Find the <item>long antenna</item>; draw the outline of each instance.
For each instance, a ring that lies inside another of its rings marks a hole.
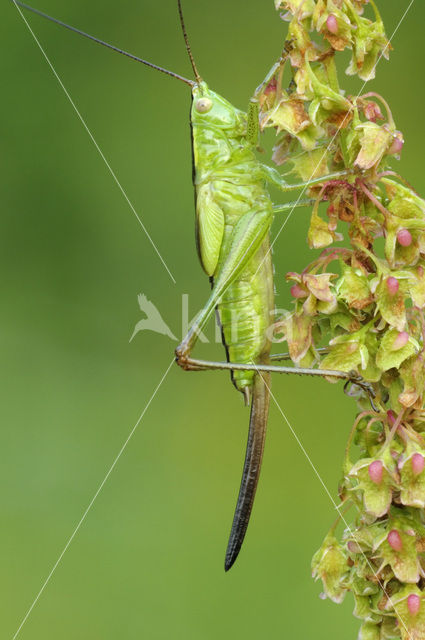
[[[202,80],[197,69],[191,50],[185,26],[182,8],[181,1],[182,0],[178,0],[178,7],[181,25],[186,47],[187,52],[189,56],[194,74],[198,85]]]
[[[193,87],[195,82],[162,67],[138,57],[115,46],[105,42],[97,38],[63,22],[28,5],[18,0],[12,0],[13,3],[44,18],[70,30],[71,31],[113,50],[134,60],[142,63],[145,65],[177,79]]]

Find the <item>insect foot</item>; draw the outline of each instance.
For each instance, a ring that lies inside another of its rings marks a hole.
[[[184,370],[190,370],[190,366],[188,361],[189,359],[189,353],[185,346],[183,342],[175,349],[176,363]]]
[[[348,374],[348,379],[344,386],[344,392],[350,395],[348,388],[348,384],[352,384],[358,387],[368,395],[372,406],[375,410],[375,406],[373,402],[376,396],[374,389],[371,383],[366,381],[364,378],[355,371],[350,371]]]
[[[349,375],[349,380],[352,384],[356,384],[373,397],[375,397],[375,393],[371,384],[371,383],[367,382],[364,378],[355,371],[350,371],[348,375]]]

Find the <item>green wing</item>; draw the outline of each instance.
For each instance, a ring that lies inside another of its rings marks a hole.
[[[225,222],[224,218],[224,214],[220,206],[215,202],[209,185],[202,185],[199,189],[197,194],[196,211],[196,231],[198,252],[202,266],[208,276],[213,276],[217,265],[223,238]]]

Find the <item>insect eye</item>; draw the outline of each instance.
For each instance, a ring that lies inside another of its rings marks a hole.
[[[209,111],[212,107],[213,103],[211,99],[207,98],[201,98],[199,99],[198,99],[195,106],[196,110],[200,113],[205,113]]]

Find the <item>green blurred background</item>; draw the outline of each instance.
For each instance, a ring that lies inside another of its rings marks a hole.
[[[190,100],[188,87],[95,45],[30,14],[26,16],[174,276],[174,285],[71,107],[14,5],[4,2],[1,26],[3,96],[1,102],[2,264],[1,345],[2,361],[0,450],[1,636],[11,639],[172,359],[175,343],[165,336],[143,331],[129,344],[134,325],[142,316],[136,298],[141,291],[154,302],[176,335],[181,335],[181,295],[188,292],[191,314],[205,301],[209,286],[195,255],[188,115]],[[273,403],[262,476],[250,528],[239,561],[228,575],[223,572],[224,554],[241,474],[249,413],[224,373],[185,374],[173,366],[21,631],[18,637],[104,640],[127,639],[303,638],[326,639],[356,638],[358,622],[352,618],[350,597],[341,607],[319,600],[320,586],[310,579],[310,559],[336,515],[332,505],[281,415]],[[241,108],[280,52],[286,29],[269,1],[187,0],[184,7],[193,50],[200,70],[211,86]],[[190,76],[174,0],[103,2],[38,0],[38,8],[166,67]],[[338,385],[287,377],[274,380],[274,395],[331,491],[336,492],[344,446],[356,407]],[[391,63],[382,61],[372,88],[387,96],[406,141],[400,170],[423,193],[424,121],[423,29],[425,6],[417,0],[394,37]],[[274,247],[279,307],[289,306],[285,272],[302,268],[311,258],[305,242],[308,213],[297,209]],[[380,1],[388,33],[392,34],[409,2],[398,0]],[[207,344],[197,354],[221,357],[221,347]],[[347,78],[345,86],[356,93],[360,82]]]

